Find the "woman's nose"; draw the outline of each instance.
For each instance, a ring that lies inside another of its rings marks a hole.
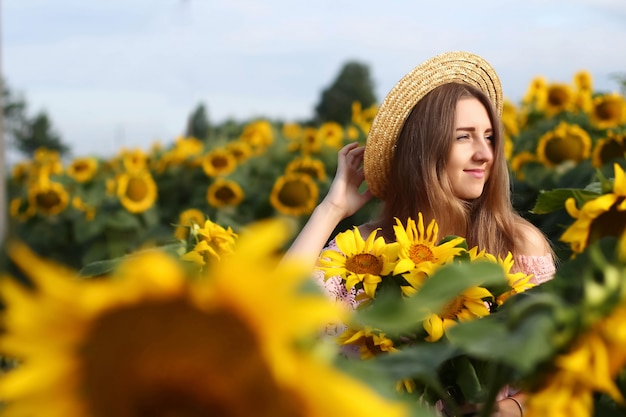
[[[486,139],[482,139],[474,142],[474,150],[473,159],[477,161],[484,162],[491,162],[493,159],[493,147],[492,142]]]

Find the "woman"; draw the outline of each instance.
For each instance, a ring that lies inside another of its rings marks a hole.
[[[534,276],[531,281],[538,284],[551,278],[555,271],[552,249],[544,235],[515,211],[510,200],[510,186],[499,119],[502,109],[502,94],[499,79],[491,66],[479,56],[464,52],[449,52],[437,56],[419,65],[398,82],[383,101],[373,122],[365,148],[351,143],[339,151],[337,172],[329,191],[290,248],[288,254],[309,261],[312,267],[334,229],[341,220],[353,214],[374,196],[382,200],[382,210],[376,218],[358,227],[363,237],[375,230],[388,241],[393,240],[395,216],[405,225],[408,218],[416,219],[419,212],[423,213],[425,225],[435,218],[439,226],[440,238],[449,235],[465,236],[469,247],[477,246],[503,258],[509,252],[513,253],[517,270]],[[500,416],[518,416],[523,413],[523,394],[504,395],[497,407]],[[354,292],[345,291],[338,276],[325,281],[319,280],[327,292],[355,307]],[[368,189],[360,193],[359,188],[364,180]]]

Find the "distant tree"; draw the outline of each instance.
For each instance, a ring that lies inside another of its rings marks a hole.
[[[67,154],[70,150],[68,146],[63,143],[59,135],[53,130],[51,122],[47,114],[43,110],[31,118],[27,116],[27,103],[23,96],[12,91],[4,79],[3,81],[3,105],[4,127],[6,142],[23,154],[30,157],[38,147],[45,147],[49,149],[58,151],[62,155]]]
[[[191,136],[199,139],[204,140],[208,139],[211,128],[206,109],[204,104],[200,103],[196,108],[191,114],[188,119],[186,129],[186,136],[189,137]]]
[[[360,102],[363,108],[368,107],[376,103],[376,98],[374,93],[373,83],[371,79],[369,67],[365,64],[354,61],[350,61],[344,64],[339,74],[332,84],[322,92],[320,100],[315,109],[317,122],[335,121],[341,124],[345,124],[351,122],[352,110],[352,105],[354,101]]]
[[[43,147],[52,150],[58,151],[62,155],[69,153],[69,147],[63,143],[59,135],[54,130],[47,114],[43,110],[33,118],[27,120],[21,129],[13,131],[14,139],[14,144],[17,150],[26,155],[32,156],[37,148]]]

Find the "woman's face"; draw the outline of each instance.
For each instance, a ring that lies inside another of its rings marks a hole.
[[[470,200],[478,198],[482,193],[486,182],[489,177],[494,155],[492,126],[486,109],[478,99],[471,97],[459,99],[456,105],[455,118],[455,130],[452,147],[446,164],[445,171],[451,183],[454,195],[459,199]]]

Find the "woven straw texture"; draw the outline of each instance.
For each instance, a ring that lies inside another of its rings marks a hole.
[[[486,93],[491,99],[498,114],[502,114],[503,101],[500,80],[491,65],[479,56],[468,52],[446,52],[429,59],[416,67],[402,78],[390,91],[380,106],[371,126],[367,139],[364,157],[364,170],[366,183],[373,194],[380,198],[384,198],[388,175],[393,157],[395,143],[404,123],[413,108],[421,98],[438,86],[452,82],[461,82],[477,87]]]

